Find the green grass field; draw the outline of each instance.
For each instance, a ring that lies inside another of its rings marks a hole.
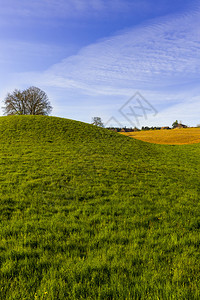
[[[0,117],[0,233],[1,237],[0,252],[0,299],[5,300],[60,299],[167,299],[200,299],[200,175],[200,144],[176,146],[151,144],[123,136],[95,126],[75,121],[53,117],[35,116]]]

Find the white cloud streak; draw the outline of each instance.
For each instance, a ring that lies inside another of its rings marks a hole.
[[[160,89],[177,85],[189,83],[199,79],[200,73],[200,9],[190,14],[168,19],[161,19],[157,22],[140,27],[132,29],[84,48],[76,55],[63,60],[62,62],[53,66],[43,74],[43,79],[46,84],[58,86],[65,88],[79,88],[86,93],[105,94],[109,93],[118,94],[125,89]]]
[[[163,107],[158,115],[158,120],[169,120],[171,116],[179,115],[179,111],[183,114],[184,110],[189,122],[192,118],[192,113],[197,118],[195,111],[200,111],[200,101],[198,101],[200,70],[200,8],[196,9],[185,14],[177,16],[170,16],[154,20],[139,27],[131,29],[83,48],[77,55],[66,58],[61,62],[53,66],[42,74],[21,74],[21,82],[28,82],[27,78],[36,85],[63,89],[63,94],[67,95],[73,92],[77,94],[77,98],[83,95],[106,98],[110,101],[114,101],[115,97],[122,96],[126,99],[132,95],[133,91],[141,91],[152,104],[158,104]]]
[[[112,11],[113,13],[117,12],[121,12],[128,13],[130,9],[136,12],[140,11],[141,9],[146,10],[150,9],[151,5],[149,5],[147,0],[136,0],[132,1],[128,0],[58,0],[60,1],[52,0],[36,0],[32,1],[22,0],[6,0],[1,6],[0,16],[6,16],[35,17],[58,17],[60,18],[65,17],[69,17],[71,18],[75,17],[80,16],[84,17],[89,15],[93,15],[97,16],[98,14],[103,12],[108,14]]]

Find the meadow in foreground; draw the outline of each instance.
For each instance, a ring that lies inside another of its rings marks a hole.
[[[175,299],[200,299],[199,287],[200,283],[199,249],[200,239],[200,179],[199,175],[200,161],[200,144],[181,146],[156,145],[129,138],[107,130],[79,122],[51,117],[29,116],[0,117],[0,233],[1,237],[0,252],[0,300],[23,299]]]

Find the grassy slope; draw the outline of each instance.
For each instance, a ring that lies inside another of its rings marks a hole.
[[[0,231],[1,237],[0,254],[1,270],[0,277],[1,283],[0,300],[23,299],[194,299],[200,299],[199,285],[200,281],[199,256],[200,206],[199,198],[200,186],[199,170],[200,166],[200,145],[174,146],[155,145],[128,138],[94,126],[69,120],[51,117],[28,116],[0,117],[0,216],[1,220]]]

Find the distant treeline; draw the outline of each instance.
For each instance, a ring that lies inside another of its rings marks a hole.
[[[112,127],[108,127],[106,128],[112,131],[119,132],[135,132],[143,130],[157,130],[164,129],[164,128],[158,127],[150,127],[146,126],[145,128],[144,125],[141,129],[135,128],[137,127],[133,128],[129,128],[123,127],[124,128]],[[171,128],[166,128],[166,126],[165,129],[169,129]]]
[[[154,130],[167,130],[179,128],[185,128],[189,127],[183,124],[177,124],[177,125],[172,127],[172,128],[168,126],[160,127],[154,127],[142,126],[141,130],[136,127],[132,128],[128,128],[124,127],[125,128],[112,127],[108,127],[106,128],[112,131],[119,132],[135,132],[143,130],[143,131]]]

